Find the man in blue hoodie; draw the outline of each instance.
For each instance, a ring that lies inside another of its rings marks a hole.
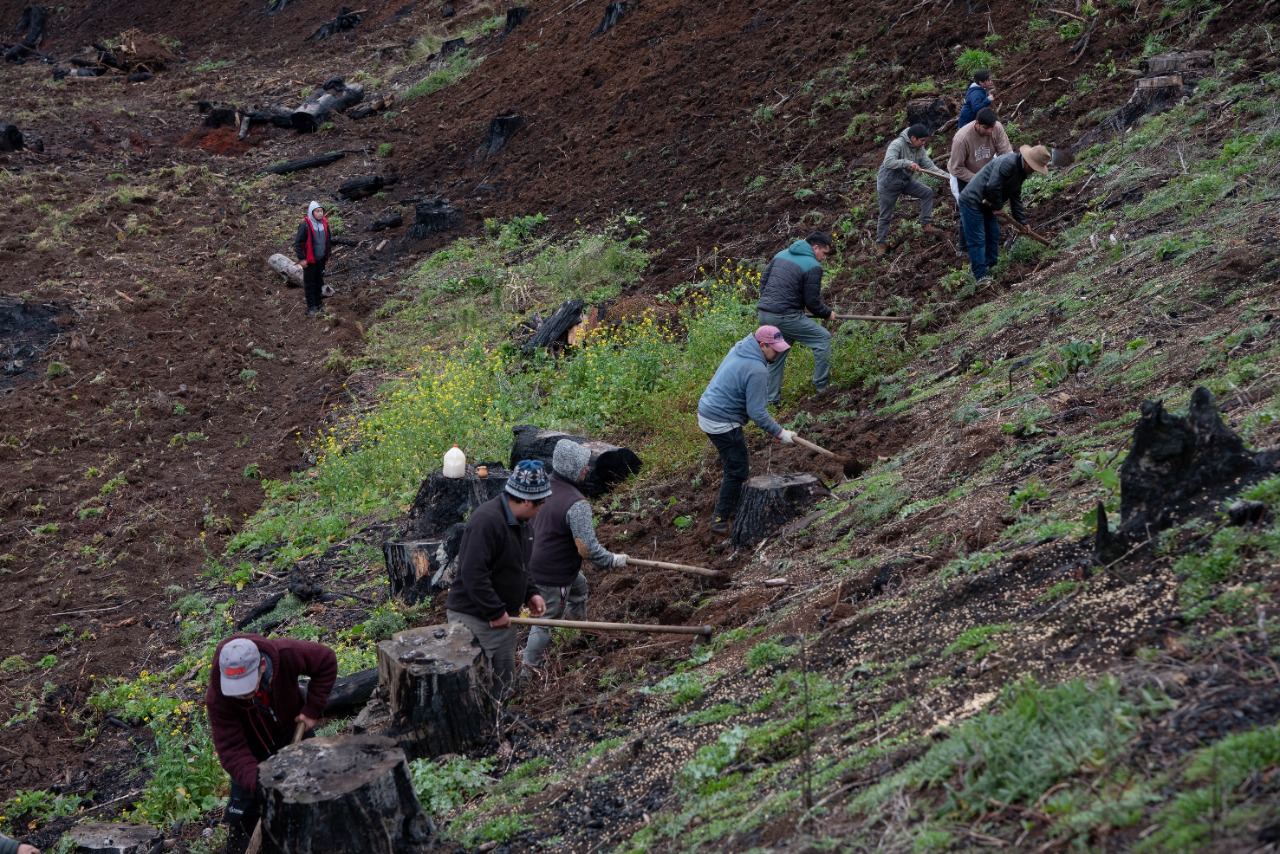
[[[757,306],[759,323],[780,330],[787,347],[782,349],[768,364],[768,403],[777,405],[780,399],[787,349],[794,343],[800,343],[812,350],[814,357],[813,383],[818,393],[825,391],[829,381],[831,340],[831,333],[807,315],[826,320],[834,318],[834,310],[827,306],[821,298],[822,262],[832,252],[832,239],[827,233],[815,232],[803,240],[798,240],[774,257],[765,268],[762,278],[761,296]]]
[[[975,73],[965,93],[965,100],[959,113],[957,131],[975,120],[979,111],[990,106],[992,102],[990,96],[994,89],[994,81],[989,70],[984,69]]]
[[[722,361],[700,399],[697,412],[699,426],[717,449],[722,462],[723,478],[710,526],[712,533],[727,534],[730,530],[729,521],[737,509],[743,485],[750,476],[749,455],[743,430],[746,420],[752,420],[763,430],[786,445],[794,443],[795,433],[782,428],[769,414],[766,406],[767,366],[790,348],[778,327],[763,325],[735,345]]]

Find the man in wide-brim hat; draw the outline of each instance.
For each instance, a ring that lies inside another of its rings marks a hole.
[[[1044,145],[1032,146],[1023,145],[1018,151],[998,156],[980,170],[959,195],[961,221],[974,278],[980,281],[988,278],[989,269],[997,263],[1001,235],[996,213],[1008,202],[1013,219],[1025,226],[1028,222],[1021,202],[1021,192],[1024,181],[1034,172],[1045,174],[1052,154]]]

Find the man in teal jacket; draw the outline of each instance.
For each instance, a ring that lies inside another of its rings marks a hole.
[[[810,348],[814,356],[813,382],[818,394],[825,390],[829,382],[831,333],[808,316],[829,320],[835,313],[821,298],[822,262],[832,251],[832,238],[824,232],[815,232],[778,253],[767,265],[762,278],[761,296],[758,305],[758,322],[763,325],[778,328],[787,344],[768,364],[767,400],[769,404],[779,404],[787,349],[796,342]]]

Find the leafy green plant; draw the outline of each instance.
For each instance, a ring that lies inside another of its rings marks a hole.
[[[966,77],[970,78],[977,72],[981,70],[993,70],[998,67],[999,61],[995,55],[985,50],[971,48],[963,51],[957,58],[955,62],[956,70]]]
[[[769,665],[787,660],[795,654],[798,647],[785,647],[775,641],[770,640],[759,643],[748,652],[746,659],[748,670],[753,672]]]
[[[453,757],[445,759],[420,759],[409,763],[410,774],[415,793],[425,810],[434,817],[439,817],[475,798],[493,785],[495,781],[491,775],[496,762],[490,757],[474,760],[463,757]]]

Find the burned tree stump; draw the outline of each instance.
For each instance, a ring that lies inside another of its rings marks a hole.
[[[67,831],[67,836],[75,845],[75,854],[159,854],[163,849],[164,836],[157,828],[145,825],[121,823],[90,822],[75,825]]]
[[[37,49],[43,38],[47,14],[46,8],[39,5],[32,5],[25,8],[17,27],[19,31],[26,29],[26,35],[19,43],[14,45],[4,52],[4,60],[20,64],[29,56],[42,56]]]
[[[643,463],[631,449],[583,437],[555,431],[547,431],[532,424],[513,426],[514,439],[511,454],[511,467],[521,460],[541,460],[547,468],[551,469],[555,446],[561,439],[570,439],[587,448],[592,453],[586,478],[579,486],[585,495],[592,497],[602,495],[618,483],[641,470]]]
[[[461,539],[462,523],[457,523],[457,531],[450,530],[450,536],[443,539],[383,542],[383,550],[392,596],[409,604],[416,604],[449,587],[453,581],[457,554]],[[452,555],[448,554],[451,545]]]
[[[419,203],[415,209],[415,223],[410,232],[411,237],[415,239],[423,239],[431,234],[443,232],[451,228],[461,220],[461,213],[451,205],[449,199],[442,197],[436,197]]]
[[[415,854],[426,849],[435,829],[417,801],[404,752],[389,737],[354,735],[311,739],[286,747],[260,765],[259,779],[266,801],[262,819],[262,850],[300,854]]]
[[[459,478],[446,478],[441,471],[433,471],[423,480],[408,513],[405,537],[421,539],[441,539],[456,524],[462,523],[477,506],[501,493],[509,474],[499,463],[482,464],[487,470],[487,477],[481,478],[476,473],[477,466],[468,465],[466,474]]]
[[[529,13],[528,7],[514,7],[508,9],[506,15],[506,24],[502,33],[503,36],[507,35],[519,25],[525,21]]]
[[[439,52],[439,57],[444,58],[466,48],[466,42],[465,38],[452,38],[444,41],[441,45]]]
[[[379,176],[368,176],[349,180],[340,185],[338,191],[339,195],[348,200],[360,200],[372,196],[386,187],[394,185],[398,179],[394,176],[386,178]]]
[[[447,753],[460,753],[487,740],[494,730],[497,706],[491,694],[491,671],[483,651],[469,629],[460,624],[446,624],[403,631],[378,644],[377,653],[380,683],[387,692],[391,724],[386,734],[398,741],[413,758],[434,757]]]
[[[541,324],[530,338],[521,347],[526,354],[540,348],[546,348],[554,352],[557,348],[562,349],[567,346],[570,330],[582,323],[585,301],[581,299],[572,299],[563,303],[552,316]]]
[[[745,483],[732,534],[732,541],[736,547],[748,546],[772,535],[794,520],[803,516],[806,509],[814,503],[831,495],[828,489],[814,476],[807,474],[764,475],[751,478]]]
[[[301,287],[303,283],[303,270],[298,262],[280,253],[275,253],[266,260],[269,267],[284,278],[290,287]]]
[[[11,124],[0,124],[0,152],[5,152],[21,150],[24,148],[25,144],[23,135],[19,128]]]
[[[944,125],[953,115],[952,107],[945,99],[937,95],[911,99],[907,105],[907,125],[918,124],[923,124],[933,132]]]
[[[605,33],[618,23],[625,11],[626,2],[610,2],[606,6],[604,17],[600,25],[592,32],[592,36],[600,35]]]
[[[327,82],[322,89],[312,93],[303,104],[294,110],[291,117],[292,126],[300,132],[315,132],[335,112],[341,112],[360,102],[364,96],[363,85],[356,83],[347,84],[336,78]]]
[[[515,111],[492,118],[485,137],[476,154],[477,158],[482,160],[497,153],[510,140],[523,124],[523,118],[521,114]]]
[[[340,8],[339,12],[334,20],[324,24],[311,35],[311,40],[323,40],[342,31],[355,28],[361,21],[360,14],[345,6]]]
[[[1186,417],[1168,414],[1160,401],[1145,401],[1141,408],[1142,416],[1134,431],[1133,443],[1128,456],[1119,471],[1121,488],[1121,525],[1119,533],[1125,539],[1142,538],[1177,523],[1178,518],[1188,514],[1197,498],[1207,498],[1217,488],[1230,484],[1238,490],[1236,481],[1254,468],[1254,454],[1245,448],[1242,440],[1223,423],[1209,391],[1200,387],[1194,390]]]

